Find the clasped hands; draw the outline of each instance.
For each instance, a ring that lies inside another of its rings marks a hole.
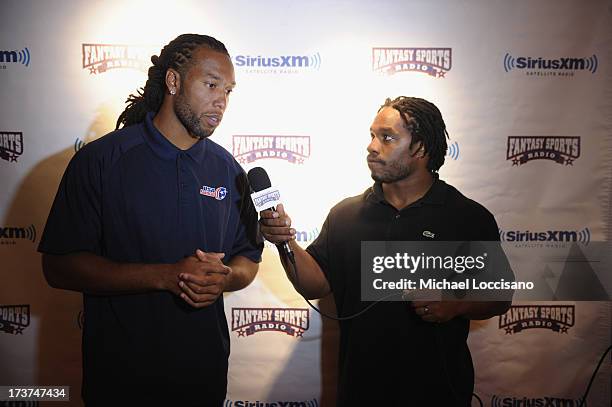
[[[217,299],[223,293],[231,272],[231,268],[221,263],[225,253],[204,252],[198,249],[195,255],[187,257],[176,263],[177,269],[178,285],[172,291],[194,308],[202,308],[213,304]]]

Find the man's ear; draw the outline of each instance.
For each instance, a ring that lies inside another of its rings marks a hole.
[[[181,82],[181,78],[179,72],[172,68],[169,68],[166,72],[165,79],[165,83],[167,88],[170,95],[174,95],[180,91]]]
[[[423,158],[425,157],[425,149],[422,141],[417,141],[419,142],[414,143],[411,148],[412,152],[412,157]]]

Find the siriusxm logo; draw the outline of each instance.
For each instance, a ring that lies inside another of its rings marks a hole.
[[[491,406],[494,407],[577,407],[581,405],[582,399],[570,399],[555,397],[522,397],[499,395],[493,395],[491,401]],[[584,406],[586,407],[586,400]]]
[[[318,228],[315,228],[311,230],[296,230],[296,241],[302,243],[308,244],[313,242],[318,236],[320,232]],[[267,239],[264,243],[264,247],[270,248],[275,247],[275,243],[268,242]]]
[[[235,400],[225,400],[224,407],[319,407],[318,399],[311,399],[313,400],[297,401],[283,401],[267,402],[263,401]]]
[[[306,55],[281,55],[265,56],[259,55],[255,56],[247,55],[236,55],[232,58],[233,62],[236,67],[244,69],[249,73],[296,73],[308,70],[319,70],[321,65],[321,55],[317,52],[316,54]]]
[[[455,140],[455,142],[449,145],[448,148],[447,152],[447,156],[456,161],[457,160],[459,159],[460,150],[459,149],[459,145]]]
[[[318,228],[315,228],[309,231],[296,231],[296,239],[298,242],[309,243],[313,242],[318,236],[320,232]]]
[[[506,53],[503,59],[503,64],[505,72],[509,72],[515,69],[520,70],[528,70],[527,75],[548,76],[573,76],[575,71],[587,71],[595,75],[598,68],[598,57],[594,54],[589,57],[564,57],[548,59],[542,57],[520,56],[516,57],[508,53]]]
[[[533,232],[529,230],[523,231],[517,230],[505,231],[501,229],[499,231],[501,241],[506,242],[577,242],[589,245],[591,238],[591,234],[589,228],[585,228],[579,231],[575,230],[558,230],[536,231]]]
[[[0,158],[6,161],[13,162],[17,162],[17,158],[23,154],[23,132],[0,131]]]
[[[522,305],[518,306],[514,305],[504,314],[499,316],[499,321],[498,328],[505,331],[507,335],[519,333],[525,330],[537,328],[542,329],[548,329],[554,332],[561,333],[567,333],[570,328],[574,326],[575,322],[575,305],[558,305],[550,304],[548,305]]]
[[[0,245],[7,244],[16,244],[16,240],[19,239],[28,240],[34,243],[36,240],[36,229],[33,224],[27,227],[0,227]]]
[[[515,230],[509,231],[500,230],[500,237],[502,241],[507,242],[578,242],[588,244],[591,238],[590,230],[587,227],[579,231],[571,230],[553,230],[534,232],[528,230],[524,231]]]
[[[29,49],[27,47],[20,50],[0,50],[0,64],[5,63],[15,63],[25,65],[27,68],[30,65],[31,57]],[[6,65],[3,65],[2,69],[6,69]]]
[[[74,145],[74,149],[75,153],[79,151],[82,147],[84,147],[87,143],[79,138],[76,138]]]

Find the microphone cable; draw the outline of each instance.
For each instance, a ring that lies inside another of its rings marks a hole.
[[[297,292],[302,296],[309,306],[322,316],[330,319],[338,321],[342,321],[349,320],[361,315],[380,302],[389,298],[400,295],[399,293],[395,293],[389,294],[368,305],[362,310],[352,315],[342,317],[338,316],[334,316],[327,314],[323,312],[313,304],[299,291]],[[296,264],[294,252],[290,251],[285,254],[277,244],[277,247],[282,254],[284,253],[289,260],[294,269],[294,273],[295,282],[298,287],[300,286],[299,281],[298,269]]]
[[[374,302],[355,314],[343,317],[330,315],[323,312],[308,300],[299,290],[298,293],[302,296],[309,306],[322,316],[337,321],[343,321],[355,318],[363,314],[375,305],[384,300],[401,294],[397,293],[393,293],[385,296]],[[447,365],[446,352],[445,354],[439,324],[436,323],[434,327],[436,340],[445,376],[453,397],[457,403],[459,398],[451,381]],[[294,253],[293,251],[285,252],[278,244],[277,247],[279,251],[287,257],[293,267],[295,282],[298,287],[300,286],[299,281],[299,275]],[[480,402],[482,406],[482,403],[477,395],[473,394]]]
[[[586,390],[583,396],[580,404],[579,407],[582,407],[586,405],[586,400],[589,392],[596,376],[605,358],[608,353],[612,349],[612,345],[606,349],[606,350],[601,357],[593,373]]]

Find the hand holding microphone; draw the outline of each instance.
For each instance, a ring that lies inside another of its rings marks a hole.
[[[311,307],[323,316],[336,320],[347,320],[357,317],[388,296],[370,304],[360,311],[354,314],[346,316],[333,316],[322,312],[310,302],[308,298],[321,298],[330,293],[331,288],[323,271],[314,258],[298,245],[294,246],[295,254],[288,242],[296,239],[296,231],[291,226],[291,219],[285,211],[280,199],[280,192],[272,186],[266,171],[260,167],[254,167],[247,174],[252,191],[251,198],[256,209],[260,214],[260,230],[265,239],[275,244],[281,254],[281,261],[289,278],[297,290]]]
[[[293,251],[287,241],[295,239],[296,230],[291,228],[291,220],[285,212],[283,206],[280,202],[280,194],[279,190],[271,186],[271,182],[267,173],[262,167],[255,167],[248,171],[248,178],[252,191],[251,198],[255,207],[260,213],[260,230],[265,238],[276,245],[281,254],[288,256],[293,263]]]
[[[291,227],[291,219],[286,213],[282,204],[279,204],[276,208],[276,210],[270,209],[260,212],[260,229],[265,239],[276,244],[287,242],[295,239],[296,234],[296,230]]]

